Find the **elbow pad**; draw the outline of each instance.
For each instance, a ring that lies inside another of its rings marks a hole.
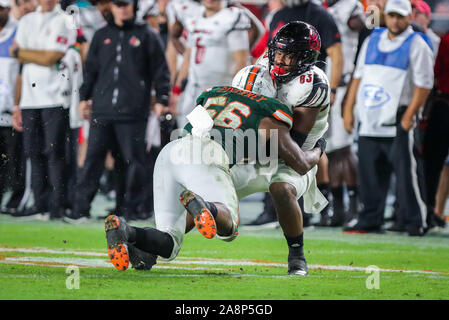
[[[292,130],[291,129],[290,134],[293,140],[297,143],[299,147],[303,147],[302,146],[305,141],[307,137],[307,134],[305,134],[298,132],[294,130]]]

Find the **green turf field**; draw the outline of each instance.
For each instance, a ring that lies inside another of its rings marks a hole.
[[[7,216],[0,216],[0,299],[179,299],[183,300],[210,299],[280,299],[284,300],[299,299],[449,299],[449,229],[436,231],[422,238],[413,238],[403,235],[344,235],[339,229],[317,228],[305,231],[305,248],[310,270],[308,277],[294,277],[286,275],[287,248],[281,230],[249,231],[242,228],[239,237],[231,243],[205,239],[195,231],[187,235],[179,257],[173,262],[160,261],[150,272],[131,270],[125,272],[119,271],[112,267],[106,255],[106,243],[102,222],[96,222],[86,225],[74,226],[59,222],[21,222]],[[75,274],[70,272],[71,265],[79,268],[79,283],[74,280]],[[379,272],[367,272],[367,266],[375,266]]]

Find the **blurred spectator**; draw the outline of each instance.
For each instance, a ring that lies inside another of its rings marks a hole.
[[[367,8],[369,10],[371,6],[379,9],[379,26],[370,26],[368,25],[361,30],[359,35],[359,39],[357,48],[356,59],[355,64],[357,61],[361,47],[365,40],[371,33],[375,28],[382,27],[386,27],[385,23],[384,12],[384,8],[387,0],[366,0]],[[420,32],[424,33],[424,29],[418,24],[411,20],[411,26],[414,31]],[[376,11],[367,10],[367,14],[371,14]]]
[[[432,44],[435,57],[437,56],[439,45],[441,40],[439,36],[429,27],[431,20],[431,10],[429,6],[425,1],[421,0],[413,0],[412,3],[412,20],[419,25],[424,29],[424,33],[428,36]]]
[[[268,13],[263,21],[263,25],[265,26],[265,32],[261,39],[254,46],[251,51],[251,55],[254,63],[266,50],[268,45],[268,41],[270,33],[268,28],[269,28],[272,19],[275,13],[279,10],[284,7],[283,1],[279,0],[268,0]]]
[[[113,17],[106,26],[96,32],[93,38],[85,64],[84,81],[80,91],[80,101],[79,110],[85,119],[90,119],[90,128],[86,159],[77,186],[75,206],[73,211],[64,221],[78,223],[84,221],[90,216],[90,205],[98,189],[99,181],[104,169],[104,160],[107,152],[111,151],[116,159],[120,157],[126,173],[126,191],[123,206],[115,213],[130,218],[142,198],[143,180],[146,176],[145,171],[145,130],[149,109],[151,90],[154,84],[156,91],[156,109],[161,110],[168,104],[169,84],[169,74],[160,38],[149,26],[135,23],[136,4],[130,0],[115,0],[111,6]],[[92,106],[87,102],[92,98]]]
[[[20,109],[14,111],[14,120],[17,128],[23,128],[24,151],[31,161],[32,173],[31,182],[35,202],[33,206],[14,216],[42,216],[45,212],[50,211],[50,218],[60,218],[64,210],[65,185],[63,180],[65,164],[64,157],[66,132],[69,125],[68,110],[64,108],[64,101],[58,93],[59,89],[59,77],[57,64],[63,57],[69,46],[75,43],[77,31],[68,29],[66,16],[60,7],[56,0],[41,0],[39,9],[23,17],[19,22],[15,43],[10,48],[10,54],[23,64],[20,104]],[[50,199],[47,203],[46,190],[46,176],[51,184]]]
[[[108,19],[109,21],[112,17],[110,6],[110,0],[90,0],[90,5],[85,5],[81,6],[82,1],[76,2],[80,6],[79,11],[80,27],[84,36],[87,40],[87,44],[91,42],[94,34],[97,30],[105,26],[106,26]]]
[[[21,163],[21,159],[15,151],[18,133],[12,129],[12,114],[13,110],[16,80],[19,70],[19,63],[9,55],[8,49],[13,43],[17,29],[17,25],[10,16],[10,4],[9,0],[0,0],[0,212],[10,214],[15,213],[23,195],[23,175],[22,179],[15,173],[16,169]],[[9,201],[4,208],[1,206],[4,193],[8,187],[19,186],[22,181],[22,189],[13,188],[13,193]]]
[[[346,222],[353,220],[357,216],[358,202],[357,171],[357,158],[351,149],[353,142],[353,134],[345,132],[342,115],[342,103],[347,90],[347,86],[350,81],[354,67],[354,63],[358,39],[360,30],[365,26],[365,19],[363,7],[359,1],[355,0],[328,0],[327,3],[329,12],[334,18],[340,32],[344,59],[343,74],[335,95],[335,101],[330,111],[329,118],[329,127],[326,138],[328,143],[326,150],[329,160],[329,178],[332,196],[332,206],[333,212],[330,222],[330,226],[341,226]],[[344,201],[344,187],[346,186],[349,199],[349,210],[345,216]]]
[[[435,201],[440,175],[449,147],[449,49],[449,33],[442,37],[435,63],[434,72],[435,70],[435,90],[432,99],[428,104],[428,121],[424,136],[423,148],[426,188],[427,188],[427,197],[431,208],[435,208]],[[438,214],[442,213],[434,211]]]
[[[72,209],[74,205],[75,190],[77,177],[80,169],[78,165],[77,157],[78,153],[78,142],[79,130],[82,126],[84,121],[80,116],[78,112],[79,98],[79,90],[82,83],[82,68],[81,45],[80,41],[84,41],[79,32],[76,44],[68,48],[66,53],[59,63],[58,68],[60,76],[60,93],[64,101],[64,107],[69,110],[69,118],[70,130],[67,131],[66,146],[66,168],[65,173],[66,185],[66,209]]]
[[[248,37],[250,49],[252,49],[257,42],[262,38],[266,30],[262,22],[259,20],[258,9],[255,5],[242,5],[239,1],[235,1],[231,0],[232,1],[228,1],[227,6],[231,8],[234,7],[241,9],[248,18],[250,22],[250,27],[248,31]]]
[[[168,25],[167,10],[167,6],[170,1],[171,0],[158,0],[158,2],[159,14],[157,18],[159,29],[159,33],[164,44],[164,48],[166,49],[168,44],[168,35],[169,37],[168,30],[169,26]]]
[[[435,201],[436,203],[434,211],[437,219],[436,225],[440,227],[444,227],[446,223],[445,222],[445,215],[444,211],[447,200],[449,197],[449,153],[448,155],[441,173]]]
[[[26,175],[30,168],[29,160],[26,160],[23,148],[23,133],[14,128],[11,142],[10,155],[11,157],[9,177],[12,184],[12,193],[9,200],[3,209],[10,214],[23,210],[23,209],[28,201],[31,193],[31,188],[29,184],[26,184]],[[12,2],[15,6],[11,9],[10,20],[16,22],[28,13],[35,11],[38,5],[37,0],[20,0]],[[14,106],[18,106],[20,102],[21,80],[21,75],[22,65],[19,69],[19,73],[15,85],[15,89]]]
[[[385,202],[392,170],[395,172],[399,186],[397,195],[399,208],[398,217],[390,231],[407,231],[410,236],[423,236],[427,227],[427,208],[422,183],[422,165],[415,139],[416,115],[425,102],[433,85],[433,53],[421,34],[414,32],[410,25],[411,5],[408,0],[388,0],[385,9],[385,21],[387,28],[375,29],[363,44],[353,77],[344,109],[345,128],[349,133],[354,125],[353,109],[357,100],[357,117],[360,124],[358,146],[361,199],[364,207],[355,226],[345,227],[344,231],[357,233],[378,232],[382,230]]]
[[[80,27],[79,31],[87,41],[81,43],[81,55],[84,63],[88,53],[89,47],[95,32],[107,25],[107,23],[112,21],[111,0],[89,0],[89,2],[83,1],[78,1],[80,16]],[[114,159],[109,151],[105,160],[105,171],[100,183],[99,191],[105,195],[109,201],[115,200],[120,206],[123,202],[126,181],[125,180],[124,173],[119,170],[114,170],[114,165],[118,168],[125,167],[119,163],[120,159]],[[83,168],[87,150],[87,144],[89,133],[89,121],[85,121],[79,132],[79,148],[78,152],[79,166]],[[116,208],[106,210],[108,214],[116,211]]]
[[[185,38],[186,32],[184,32],[187,21],[197,16],[201,11],[201,5],[199,1],[189,0],[170,0],[166,7],[166,11],[169,39],[166,50],[167,61],[169,66],[171,78],[171,84],[174,84],[176,79],[179,67],[179,61],[183,61],[177,57],[185,53]],[[176,99],[171,102],[171,108],[174,109],[177,103]]]
[[[141,22],[146,22],[154,29],[159,32],[159,9],[158,2],[155,0],[139,0],[138,3],[138,7],[136,15],[136,22],[140,23]]]
[[[167,46],[167,57],[171,74],[171,83],[175,83],[179,71],[178,54],[184,54],[186,44],[185,42],[188,30],[187,25],[190,20],[199,18],[203,11],[203,7],[200,1],[194,0],[171,0],[167,6],[167,17],[170,40]],[[258,18],[248,9],[235,1],[230,1],[226,2],[221,2],[222,8],[236,8],[234,12],[238,12],[246,17],[249,21],[248,36],[249,48],[256,44],[264,34],[265,28]],[[173,100],[171,103],[172,109],[178,104],[179,95],[174,95]],[[185,83],[186,79],[178,79],[178,83]],[[185,71],[180,77],[187,77]],[[214,0],[210,2],[219,1]]]
[[[184,26],[188,32],[188,40],[187,47],[184,53],[183,64],[177,77],[173,94],[180,96],[183,80],[187,78],[187,85],[177,106],[178,118],[178,127],[182,128],[187,122],[186,116],[195,106],[196,99],[202,91],[216,85],[230,85],[235,74],[249,63],[249,46],[248,31],[250,27],[250,21],[240,8],[232,7],[227,9],[222,1],[212,0],[203,0],[201,9],[199,14],[189,19]]]
[[[16,13],[13,17],[17,20],[20,20],[23,16],[27,14],[35,11],[38,5],[37,1],[35,0],[15,0],[16,8]]]

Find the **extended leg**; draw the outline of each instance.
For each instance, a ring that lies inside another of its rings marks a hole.
[[[279,221],[288,245],[289,250],[288,261],[288,273],[294,275],[299,275],[304,276],[308,274],[308,270],[303,248],[303,223],[301,210],[296,199],[297,193],[295,187],[288,183],[277,182],[270,185],[270,191]]]

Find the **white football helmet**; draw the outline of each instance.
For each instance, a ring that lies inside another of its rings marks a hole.
[[[239,71],[233,79],[232,86],[240,89],[249,91],[269,97],[276,98],[276,91],[275,84],[270,75],[268,69],[263,66],[259,65],[252,65],[244,68]]]

